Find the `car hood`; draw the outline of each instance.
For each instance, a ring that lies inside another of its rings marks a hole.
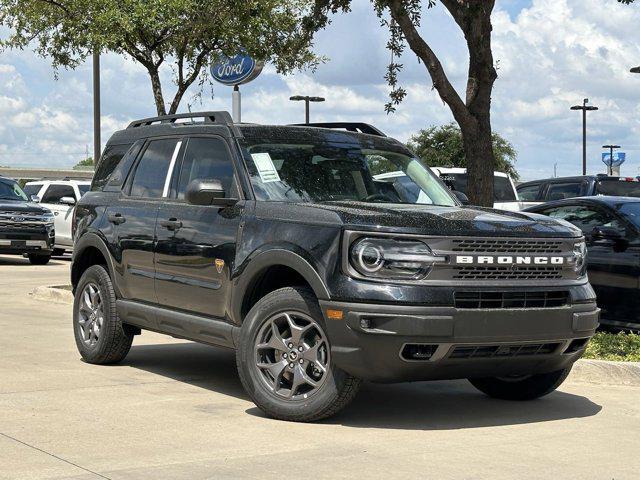
[[[308,221],[321,212],[337,214],[343,226],[350,228],[444,236],[502,236],[525,237],[580,237],[582,234],[580,230],[565,222],[560,222],[545,216],[526,212],[513,212],[477,207],[451,207],[415,204],[381,204],[358,202],[327,202],[319,204],[295,204],[303,208],[306,212],[296,212],[294,217],[300,214]]]
[[[9,211],[14,212],[22,212],[26,213],[30,212],[35,213],[45,213],[49,212],[49,210],[33,202],[21,201],[0,200],[0,213]]]

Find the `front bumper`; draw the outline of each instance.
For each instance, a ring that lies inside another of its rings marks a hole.
[[[568,367],[579,358],[598,325],[599,312],[594,299],[583,299],[579,302],[555,308],[471,309],[449,306],[416,306],[369,304],[331,301],[320,301],[331,344],[332,360],[336,366],[357,377],[371,381],[389,382],[535,374],[553,371]],[[327,310],[342,311],[342,319],[338,320],[327,314]],[[417,359],[411,355],[417,351]]]
[[[30,232],[18,230],[0,233],[0,254],[13,254],[17,255],[34,253],[41,254],[50,254],[54,248],[55,238],[55,231],[53,226],[40,228],[38,232]]]

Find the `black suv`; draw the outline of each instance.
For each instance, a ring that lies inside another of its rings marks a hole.
[[[519,184],[516,188],[521,201],[533,205],[544,202],[577,197],[595,196],[599,195],[612,196],[640,197],[640,183],[639,178],[610,176],[603,174],[567,177],[560,177],[533,181]]]
[[[32,202],[14,180],[0,176],[0,254],[26,255],[32,264],[41,265],[48,263],[51,257],[55,238],[54,219],[52,212]]]
[[[284,420],[313,421],[336,413],[354,397],[362,379],[380,382],[464,378],[491,397],[521,400],[539,397],[559,387],[598,326],[598,310],[585,271],[585,243],[580,229],[543,216],[463,207],[446,186],[401,143],[364,124],[333,124],[309,126],[274,126],[234,124],[226,111],[158,117],[137,121],[110,137],[91,188],[76,206],[75,247],[71,276],[75,293],[74,334],[81,356],[90,363],[117,363],[127,355],[134,335],[145,329],[200,342],[236,349],[239,375],[250,398],[269,415]]]

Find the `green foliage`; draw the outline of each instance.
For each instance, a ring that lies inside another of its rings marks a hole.
[[[169,64],[177,90],[169,112],[175,112],[186,89],[196,81],[202,86],[208,77],[207,65],[221,54],[232,55],[244,50],[258,60],[271,61],[278,71],[284,73],[313,64],[319,60],[311,52],[310,36],[302,28],[302,19],[310,0],[26,0],[0,0],[0,25],[8,28],[8,35],[0,40],[0,47],[21,49],[32,48],[41,56],[51,58],[54,68],[74,68],[94,51],[108,51],[129,56],[145,67],[150,76],[158,113],[164,113],[165,107],[158,73],[161,66]]]
[[[599,332],[591,339],[583,358],[594,359],[617,361],[629,361],[640,362],[640,335],[629,333],[621,333],[615,334]]]
[[[73,168],[75,170],[85,170],[94,168],[95,164],[94,163],[93,157],[89,157],[87,158],[82,160],[77,163]]]
[[[468,168],[465,155],[461,130],[456,124],[451,123],[440,126],[433,126],[422,130],[417,134],[411,137],[407,145],[410,149],[430,166]],[[513,145],[499,134],[494,132],[492,136],[493,151],[496,159],[496,170],[507,173],[516,181],[519,177],[515,165],[517,154]]]

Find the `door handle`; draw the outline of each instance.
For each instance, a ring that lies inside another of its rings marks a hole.
[[[124,218],[121,213],[117,213],[113,214],[108,214],[108,221],[116,225],[120,225],[126,221],[126,220],[125,216]]]
[[[166,228],[171,231],[174,231],[179,229],[183,226],[182,222],[178,220],[175,218],[171,218],[168,220],[163,220],[159,222],[161,226]]]

